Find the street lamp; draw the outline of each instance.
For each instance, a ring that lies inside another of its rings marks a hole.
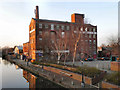
[[[83,87],[85,87],[84,78],[83,72],[81,72],[82,76],[82,80],[81,85]],[[81,61],[82,66],[83,68],[83,61]]]

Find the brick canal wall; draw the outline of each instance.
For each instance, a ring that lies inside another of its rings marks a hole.
[[[72,78],[68,76],[56,73],[55,73],[51,71],[45,70],[45,66],[43,71],[41,68],[36,67],[32,64],[30,64],[30,62],[28,67],[25,63],[26,63],[28,62],[22,63],[25,61],[19,60],[8,60],[10,61],[22,68],[36,75],[42,76],[43,77],[61,86],[67,88],[81,88],[81,82]],[[85,88],[95,88],[87,84],[85,84]]]
[[[104,88],[108,90],[113,90],[111,89],[116,90],[120,90],[120,86],[115,85],[104,81],[102,81],[102,88]]]
[[[35,74],[43,77],[48,79],[49,80],[54,82],[64,87],[69,88],[81,88],[82,75],[68,71],[59,69],[52,67],[50,67],[44,66],[44,69],[42,69],[40,65],[36,65],[29,63],[29,66],[27,66],[27,62],[26,62],[22,60],[11,60],[8,56],[8,59],[12,62],[16,64],[20,67],[29,71]],[[92,85],[98,83],[100,79],[102,79],[106,73],[104,72],[102,73],[100,74],[102,75],[97,76],[93,78],[92,78],[85,76],[84,77],[85,86],[88,88],[94,88],[89,85]]]

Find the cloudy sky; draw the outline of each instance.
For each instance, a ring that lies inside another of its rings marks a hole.
[[[99,46],[103,43],[107,44],[107,38],[113,35],[116,36],[118,35],[118,1],[116,0],[89,0],[89,3],[88,0],[79,0],[63,0],[59,1],[51,0],[0,0],[0,42],[0,46],[2,47],[6,46],[10,46],[12,47],[16,45],[21,45],[29,40],[29,25],[32,17],[35,17],[34,12],[35,6],[38,5],[39,7],[39,15],[40,19],[61,20],[59,21],[71,21],[71,14],[74,13],[78,13],[85,14],[85,18],[89,18],[88,19],[93,25],[97,25],[98,33],[98,46]]]

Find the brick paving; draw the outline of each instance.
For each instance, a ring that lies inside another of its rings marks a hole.
[[[82,88],[81,85],[81,83],[78,78],[81,78],[80,75],[77,75],[77,77],[74,73],[64,70],[58,69],[51,67],[44,66],[44,69],[42,69],[40,65],[34,65],[29,62],[29,67],[30,67],[34,70],[40,72],[40,74],[42,74],[45,78],[46,76],[49,80],[59,83],[61,85],[65,86],[67,88]],[[16,62],[21,64],[27,67],[27,62],[26,62],[22,60],[15,59],[14,61],[16,61]],[[95,87],[85,84],[85,88],[93,88]],[[72,74],[72,77],[66,75],[60,72],[68,73],[66,74]]]

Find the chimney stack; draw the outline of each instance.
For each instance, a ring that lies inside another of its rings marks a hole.
[[[39,8],[40,7],[36,6],[35,14],[35,18],[38,19],[39,19]]]
[[[82,26],[84,23],[84,14],[81,14],[75,13],[71,15],[71,22],[76,23],[80,23]]]

